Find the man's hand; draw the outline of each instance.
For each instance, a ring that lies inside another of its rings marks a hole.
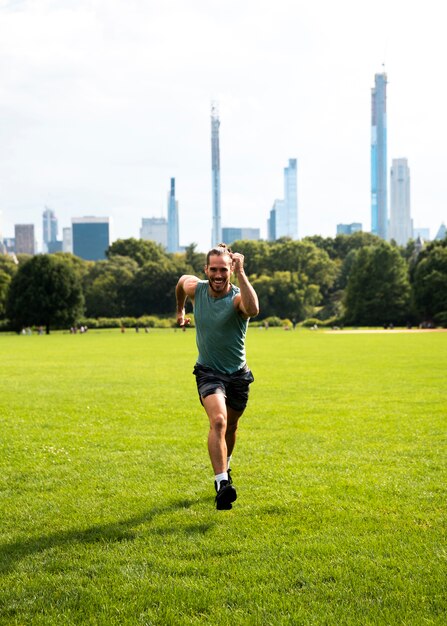
[[[243,267],[244,259],[244,255],[243,255],[239,253],[230,253],[230,255],[232,262],[232,272],[233,272],[237,275],[243,272],[244,270],[244,265]]]
[[[182,327],[190,325],[190,321],[191,322],[190,318],[185,317],[185,311],[184,307],[181,311],[177,311],[177,322],[178,326]]]

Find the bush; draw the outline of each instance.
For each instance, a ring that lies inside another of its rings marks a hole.
[[[302,326],[308,328],[315,326],[322,328],[326,328],[334,326],[342,326],[342,323],[338,317],[332,317],[325,320],[321,320],[316,318],[308,318],[302,322]]]
[[[176,327],[176,321],[172,316],[165,318],[160,318],[156,316],[142,316],[138,318],[134,317],[112,318],[98,317],[100,318],[84,318],[80,320],[79,325],[87,326],[90,329],[108,329],[125,327],[126,328],[136,328],[137,326],[140,328],[172,328]]]
[[[306,328],[312,327],[316,325],[317,326],[324,326],[324,322],[323,321],[316,318],[308,318],[302,322],[302,326]]]

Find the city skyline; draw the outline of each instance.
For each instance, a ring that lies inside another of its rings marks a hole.
[[[261,227],[261,236],[266,239],[266,221],[274,200],[282,195],[281,163],[295,155],[299,164],[299,237],[315,234],[334,236],[337,224],[360,222],[370,231],[370,99],[374,74],[387,72],[388,174],[391,160],[406,157],[411,165],[411,209],[415,228],[428,227],[433,237],[447,217],[447,184],[445,180],[447,133],[444,117],[447,90],[442,80],[447,43],[443,37],[441,8],[428,4],[424,9],[405,2],[350,2],[309,4],[280,0],[273,6],[265,1],[228,2],[224,6],[202,1],[159,3],[89,0],[35,3],[0,0],[0,57],[5,68],[1,85],[0,147],[0,205],[3,236],[12,237],[15,224],[35,223],[39,243],[42,211],[46,205],[55,211],[61,228],[68,226],[72,215],[109,215],[114,225],[113,237],[137,237],[143,216],[166,216],[166,181],[174,176],[181,193],[180,246],[196,241],[202,250],[209,248],[212,210],[211,201],[209,106],[212,99],[220,102],[221,227],[244,226]]]

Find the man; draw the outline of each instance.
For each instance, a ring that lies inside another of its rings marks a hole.
[[[195,276],[184,275],[179,279],[176,290],[178,324],[183,327],[191,321],[185,315],[185,304],[187,297],[193,302],[196,331],[196,338],[199,355],[194,370],[200,399],[209,419],[208,451],[215,476],[216,508],[220,510],[230,510],[237,496],[230,474],[230,461],[235,443],[238,421],[245,409],[248,400],[249,384],[255,380],[246,363],[245,348],[245,337],[249,318],[257,315],[259,311],[258,298],[244,271],[244,258],[242,254],[234,253],[223,243],[208,252],[204,270],[208,280],[201,280]],[[239,287],[232,285],[230,279],[233,271],[238,279]]]

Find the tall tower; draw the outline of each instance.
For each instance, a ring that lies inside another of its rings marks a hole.
[[[410,171],[406,158],[393,159],[390,176],[390,227],[389,238],[395,240],[397,244],[402,246],[406,245],[409,239],[413,237],[413,226],[410,213]]]
[[[222,240],[221,217],[220,177],[220,161],[219,132],[220,122],[217,103],[213,102],[211,106],[211,141],[212,163],[212,227],[211,246],[213,247],[219,244]]]
[[[276,199],[272,211],[274,212],[275,228],[270,224],[269,229],[270,233],[274,233],[276,239],[283,237],[289,237],[297,240],[298,234],[297,196],[297,158],[289,159],[289,165],[284,168],[284,199]]]
[[[42,229],[43,233],[43,248],[44,252],[49,252],[49,244],[57,241],[58,229],[58,222],[56,217],[55,212],[47,207],[44,208],[43,215]]]
[[[179,231],[178,208],[178,203],[175,197],[175,178],[170,178],[170,190],[168,196],[168,244],[167,248],[168,252],[174,253],[179,251]]]
[[[387,223],[388,219],[387,200],[387,130],[386,107],[386,93],[387,77],[385,73],[375,75],[375,86],[372,90],[371,113],[371,232],[387,240]]]

